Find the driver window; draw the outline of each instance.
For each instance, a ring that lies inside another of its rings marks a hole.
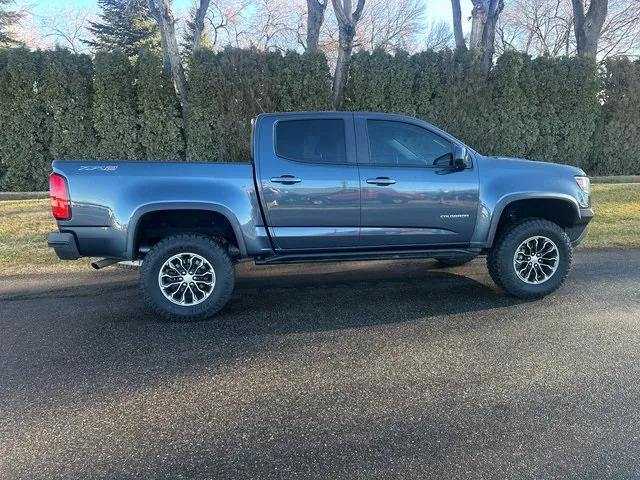
[[[401,166],[444,167],[451,165],[453,158],[451,144],[440,136],[426,129],[410,124],[396,121],[378,120],[367,120],[367,127],[370,151],[370,160],[372,164]]]

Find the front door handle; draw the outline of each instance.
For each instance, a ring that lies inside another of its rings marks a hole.
[[[273,177],[269,180],[273,183],[281,183],[286,185],[290,185],[298,183],[302,182],[301,181],[301,179],[292,175],[283,175],[279,177]]]
[[[372,184],[382,186],[392,185],[396,183],[396,181],[387,177],[378,177],[374,178],[365,180],[368,184]]]

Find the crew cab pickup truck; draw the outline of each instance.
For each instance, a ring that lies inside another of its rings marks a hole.
[[[211,316],[224,307],[234,289],[234,262],[248,257],[260,265],[330,261],[417,258],[433,258],[447,266],[461,265],[479,255],[486,255],[489,275],[504,291],[521,298],[543,297],[557,289],[569,274],[573,248],[580,242],[593,215],[589,202],[590,182],[583,171],[571,166],[481,155],[447,133],[414,117],[375,113],[319,112],[261,114],[252,123],[252,163],[199,163],[107,161],[54,161],[50,182],[52,210],[60,231],[50,234],[47,241],[61,259],[106,257],[92,265],[97,268],[123,261],[141,261],[141,287],[148,306],[171,320],[193,320]]]

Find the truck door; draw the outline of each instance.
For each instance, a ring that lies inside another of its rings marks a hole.
[[[361,182],[362,208],[360,245],[364,247],[397,246],[427,246],[441,244],[465,244],[470,241],[475,227],[479,193],[477,167],[460,170],[453,170],[454,143],[436,131],[428,128],[421,123],[357,114],[355,119]]]
[[[317,114],[304,114],[264,115],[259,118],[254,148],[257,174],[263,209],[271,236],[278,250],[305,250],[328,249],[358,246],[360,219],[360,188],[358,168],[355,156],[355,139],[352,114],[340,113]]]

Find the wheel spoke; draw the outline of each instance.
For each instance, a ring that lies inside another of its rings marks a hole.
[[[540,263],[538,264],[542,272],[542,267],[546,267],[547,268],[551,271],[553,271],[553,267],[549,265],[542,263]]]
[[[198,284],[198,282],[196,281],[194,281],[193,286],[199,292],[203,295],[206,296],[208,292],[203,291]]]

